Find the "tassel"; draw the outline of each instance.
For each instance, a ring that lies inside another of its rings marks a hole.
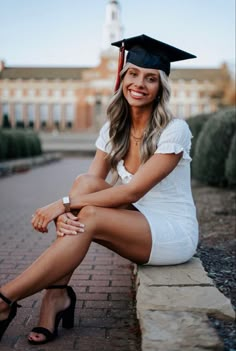
[[[120,73],[123,68],[124,62],[125,51],[125,47],[124,42],[122,42],[122,46],[120,47],[118,63],[118,67],[116,81],[115,88],[115,92],[119,89],[120,83]]]

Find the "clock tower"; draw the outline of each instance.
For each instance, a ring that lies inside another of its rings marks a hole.
[[[121,25],[121,10],[119,2],[115,0],[109,0],[106,6],[105,22],[103,26],[102,48],[102,55],[112,53],[114,48],[111,46],[111,42],[117,41],[122,39],[123,37],[123,28]]]

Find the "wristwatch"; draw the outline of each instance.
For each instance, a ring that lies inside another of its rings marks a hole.
[[[69,196],[66,196],[62,198],[62,200],[65,210],[65,212],[70,212],[70,200]]]

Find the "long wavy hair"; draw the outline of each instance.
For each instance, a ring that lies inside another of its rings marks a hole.
[[[128,62],[124,67],[120,74],[121,76],[121,83],[119,88],[112,98],[107,110],[107,116],[110,123],[109,136],[110,136],[109,145],[111,150],[108,156],[111,166],[111,171],[116,171],[116,167],[119,161],[123,159],[128,151],[130,143],[130,139],[131,119],[129,110],[129,106],[123,94],[123,80],[127,71],[131,65]],[[156,150],[158,138],[159,138],[162,131],[173,117],[169,109],[170,87],[168,77],[165,72],[159,70],[160,76],[160,87],[156,101],[154,102],[152,115],[146,128],[144,134],[140,147],[141,163],[145,163]]]

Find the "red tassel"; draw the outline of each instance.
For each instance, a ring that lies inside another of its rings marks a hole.
[[[121,47],[120,47],[118,63],[118,67],[116,81],[115,88],[115,92],[119,89],[120,83],[120,73],[123,68],[124,62],[125,53],[125,49],[124,42],[123,42]]]

